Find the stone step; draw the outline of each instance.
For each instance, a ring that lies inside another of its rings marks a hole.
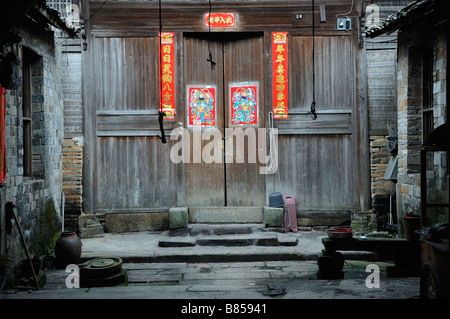
[[[180,237],[170,237],[159,241],[159,247],[184,247],[205,246],[209,246],[213,247],[218,246],[232,247],[253,246],[273,246],[271,247],[280,246],[296,246],[298,243],[298,238],[284,234],[271,232],[255,232],[248,234],[233,234],[211,235],[203,235]]]
[[[190,237],[171,237],[159,240],[159,247],[169,248],[178,247],[192,247],[196,246],[196,239],[189,236]]]
[[[212,224],[217,223],[264,223],[264,206],[193,206],[189,206],[189,223],[208,223]]]
[[[205,235],[221,235],[244,234],[251,234],[255,232],[261,231],[265,228],[265,224],[191,224],[187,226],[190,228],[190,236]]]
[[[225,246],[229,247],[234,246],[250,246],[254,245],[257,241],[257,236],[229,235],[207,235],[205,236],[200,236],[195,242],[200,246]]]
[[[97,218],[94,214],[85,214],[83,213],[78,217],[79,233],[80,238],[104,237],[104,232],[103,227],[100,223]]]

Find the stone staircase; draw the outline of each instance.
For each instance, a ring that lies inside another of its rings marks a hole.
[[[256,246],[263,247],[296,246],[299,238],[283,233],[283,209],[279,208],[252,206],[254,207],[202,207],[174,208],[169,211],[169,236],[159,241],[159,247],[171,248],[172,247],[237,247]]]
[[[293,246],[297,245],[298,239],[283,233],[283,209],[279,208],[252,206],[254,207],[202,207],[174,208],[169,211],[169,237],[160,239],[159,247],[192,247],[196,246],[207,247],[207,246],[216,247],[220,246],[227,247],[266,246]]]
[[[282,228],[272,227],[268,228],[263,224],[189,224],[182,232],[180,229],[171,231],[169,238],[164,238],[159,241],[159,246],[168,248],[173,247],[182,247],[207,246],[214,247],[218,246],[231,247],[258,246],[272,247],[281,246],[296,246],[298,242],[298,238],[282,233]]]

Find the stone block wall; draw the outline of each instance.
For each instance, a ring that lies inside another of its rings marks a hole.
[[[387,138],[384,136],[370,136],[370,152],[371,181],[372,197],[379,195],[383,195],[390,194],[394,190],[394,186],[392,181],[384,179],[385,174],[389,163],[390,155]]]
[[[433,54],[433,122],[435,128],[446,122],[446,93],[447,43],[445,24],[432,32],[427,30],[428,26],[424,20],[423,24],[418,24],[407,31],[400,33],[399,38],[398,65],[398,137],[399,141],[398,154],[398,183],[396,187],[397,193],[397,218],[401,218],[405,214],[409,212],[420,214],[420,148],[423,143],[422,117],[423,101],[423,70],[422,62],[423,56],[423,48],[431,45]]]
[[[80,138],[65,138],[63,145],[63,189],[65,196],[64,219],[64,229],[69,230],[78,231],[78,218],[82,211],[82,176],[83,154],[83,140]]]
[[[388,47],[384,46],[380,47],[372,43],[371,48],[366,50],[367,62],[367,91],[369,118],[369,134],[372,136],[387,136],[389,126],[396,128],[397,124],[396,91],[396,60],[397,52],[394,41],[394,47]]]
[[[395,191],[395,185],[394,181],[384,179],[391,155],[388,148],[389,143],[388,139],[390,132],[397,132],[397,94],[396,90],[397,72],[396,68],[397,56],[396,32],[392,34],[381,36],[375,40],[367,39],[367,92],[369,116],[369,133],[371,184],[371,203],[372,211],[376,214],[380,228],[388,221],[388,215],[390,208],[391,196]],[[386,6],[379,1],[375,1],[381,11],[381,18],[384,18],[402,8],[397,6]]]
[[[15,90],[7,90],[6,97],[6,126],[5,130],[6,140],[6,182],[2,191],[2,204],[8,201],[15,202],[15,210],[24,234],[26,242],[30,249],[32,254],[38,254],[43,251],[32,249],[42,236],[41,232],[46,232],[46,227],[42,228],[43,212],[50,205],[56,210],[54,225],[47,225],[59,229],[61,225],[62,181],[62,144],[64,131],[61,77],[61,48],[54,43],[54,32],[26,26],[22,26],[20,30],[22,40],[17,47],[17,53],[22,62],[25,48],[32,51],[36,57],[32,67],[32,143],[33,173],[31,177],[24,176],[23,90],[21,86]],[[17,227],[13,221],[13,229],[11,234],[6,234],[5,229],[2,229],[1,243],[2,251],[17,262],[26,258]],[[19,75],[22,80],[22,65],[19,66]]]
[[[81,50],[80,39],[68,39],[62,38],[57,40],[62,44],[63,75],[62,84],[62,92],[64,103],[64,131],[63,154],[63,190],[65,195],[64,218],[64,224],[65,230],[79,231],[79,225],[78,220],[83,211],[82,203],[83,189],[82,184],[83,152],[84,148],[83,131],[82,98]]]
[[[378,215],[380,224],[383,224],[387,222],[388,213],[391,208],[390,205],[391,198],[390,197],[395,191],[395,183],[392,181],[384,178],[386,173],[391,155],[389,151],[387,136],[370,136],[370,158],[371,180],[372,207],[374,212]]]

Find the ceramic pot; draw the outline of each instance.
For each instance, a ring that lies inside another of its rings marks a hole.
[[[62,232],[55,245],[55,250],[56,266],[61,268],[65,268],[68,264],[79,264],[82,248],[82,243],[80,239],[76,233],[71,231],[65,231],[67,232]]]
[[[407,213],[403,218],[405,231],[405,236],[407,240],[414,241],[418,241],[419,239],[419,235],[415,232],[420,228],[421,222],[421,220],[420,215],[415,215],[411,213]]]

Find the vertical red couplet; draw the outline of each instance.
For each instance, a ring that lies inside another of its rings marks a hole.
[[[288,63],[287,32],[272,32],[272,45],[273,89],[273,114],[275,119],[288,119]]]

